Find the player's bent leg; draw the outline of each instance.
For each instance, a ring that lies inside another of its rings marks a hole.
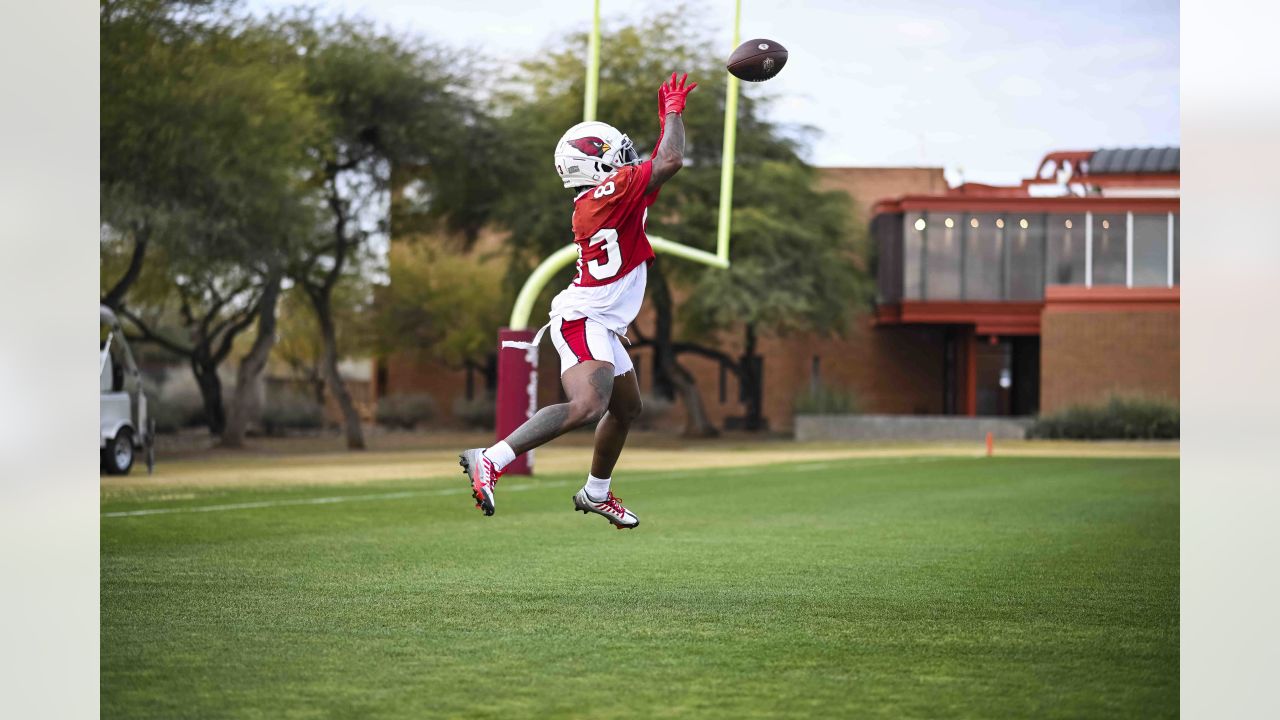
[[[638,417],[642,409],[642,403],[635,373],[632,371],[614,378],[614,385],[607,412],[597,425],[591,470],[591,474],[598,478],[610,478],[619,457],[631,426]]]
[[[562,374],[562,383],[569,401],[542,408],[531,418],[514,431],[505,440],[517,455],[540,446],[569,431],[585,425],[598,422],[607,410],[614,383],[612,363],[594,360],[579,363]]]
[[[641,412],[642,406],[637,380],[633,370],[614,378],[614,387],[608,411],[597,426],[591,471],[586,484],[573,498],[576,509],[582,512],[602,515],[618,529],[627,529],[637,527],[640,519],[624,506],[619,498],[610,491],[611,476],[632,424]]]
[[[569,401],[543,408],[506,438],[489,449],[475,448],[463,452],[460,456],[460,464],[468,478],[477,507],[487,516],[493,515],[496,509],[494,490],[504,469],[516,456],[544,444],[568,431],[587,424],[598,422],[607,410],[613,386],[613,363],[599,361],[587,361],[574,366],[561,376]]]

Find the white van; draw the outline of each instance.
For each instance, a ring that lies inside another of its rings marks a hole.
[[[102,470],[108,474],[117,475],[128,474],[134,462],[136,451],[143,451],[149,474],[154,467],[154,420],[148,415],[147,399],[142,388],[141,375],[130,350],[119,322],[114,313],[105,306],[100,306],[100,453]]]

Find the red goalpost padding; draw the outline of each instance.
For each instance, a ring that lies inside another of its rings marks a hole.
[[[538,348],[522,350],[502,347],[502,341],[532,342],[535,334],[533,330],[514,330],[502,327],[499,331],[498,369],[495,420],[497,440],[504,438],[531,417],[537,411],[538,365]],[[504,474],[533,475],[533,450],[519,457],[504,469]]]

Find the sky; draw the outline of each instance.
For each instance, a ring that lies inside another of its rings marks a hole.
[[[973,0],[963,3],[926,0],[743,0],[741,38],[772,38],[789,49],[788,65],[777,77],[763,84],[743,84],[747,93],[772,97],[771,120],[817,127],[819,133],[806,158],[819,166],[929,166],[946,168],[948,179],[1011,185],[1033,174],[1039,159],[1052,150],[1179,145],[1179,12],[1178,2],[1069,0],[1048,4],[1024,0]],[[436,41],[471,48],[501,60],[523,58],[590,24],[592,0],[452,0],[334,0],[313,3],[327,13],[365,16],[398,31],[414,32]],[[603,20],[643,22],[646,13],[675,4],[664,0],[601,0]],[[711,23],[723,22],[717,35],[728,56],[732,49],[733,0],[703,0],[689,4]],[[249,0],[248,7],[260,12],[297,3],[278,0]]]

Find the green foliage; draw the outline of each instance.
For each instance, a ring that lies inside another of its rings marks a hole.
[[[390,250],[389,285],[381,289],[375,319],[377,346],[386,353],[401,350],[424,351],[429,358],[460,368],[466,361],[481,358],[494,349],[494,329],[502,325],[511,300],[502,283],[503,275],[500,262],[496,258],[450,252],[426,241],[396,243]]]
[[[393,428],[412,429],[433,419],[437,413],[437,405],[432,395],[424,394],[397,394],[385,396],[378,400],[375,416],[376,421],[381,425]]]
[[[816,414],[823,415],[856,414],[860,412],[860,403],[856,394],[850,389],[819,384],[807,387],[796,395],[794,402],[794,410],[796,414]]]
[[[1028,431],[1028,438],[1047,439],[1178,439],[1180,432],[1179,409],[1177,405],[1165,400],[1134,397],[1112,397],[1103,405],[1077,405],[1050,415],[1039,417]]]
[[[296,285],[283,293],[277,331],[277,342],[272,351],[276,357],[285,361],[296,373],[307,376],[309,369],[320,374],[324,349],[318,321],[303,289]],[[353,273],[343,277],[333,290],[332,318],[339,347],[349,354],[360,356],[378,349],[378,342],[375,321],[374,288],[365,277]]]
[[[230,3],[168,3],[149,0],[103,2],[100,14],[100,156],[103,223],[123,235],[143,233],[170,250],[165,263],[177,273],[210,273],[210,259],[245,264],[272,251],[312,219],[301,198],[305,190],[304,151],[323,128],[319,108],[303,87],[302,68],[275,37],[229,12]]]
[[[264,433],[271,436],[283,436],[289,430],[312,430],[322,428],[324,423],[323,409],[315,399],[294,390],[281,390],[269,394],[262,408],[261,421]]]
[[[297,242],[314,228],[316,217],[306,152],[324,128],[318,104],[304,90],[302,66],[280,38],[237,10],[232,2],[162,2],[158,0],[108,0],[100,5],[100,92],[101,282],[103,299],[120,311],[132,336],[189,361],[201,389],[211,431],[220,432],[224,417],[217,369],[228,358],[237,336],[250,326],[264,289],[280,282],[280,273]]]
[[[321,110],[327,132],[308,147],[332,223],[329,231],[316,238],[302,266],[305,274],[329,272],[325,264],[312,261],[315,255],[332,255],[338,251],[327,246],[340,236],[357,245],[371,233],[388,230],[390,213],[397,217],[397,232],[441,226],[473,235],[485,221],[495,194],[485,183],[500,164],[485,160],[500,153],[488,120],[473,92],[468,55],[409,36],[384,32],[367,21],[355,19],[318,20],[313,12],[296,10],[274,16],[267,22],[273,33],[284,40],[303,66],[305,91]]]
[[[157,433],[164,434],[175,433],[182,429],[204,426],[207,420],[202,400],[198,392],[193,388],[183,386],[177,389],[165,388],[164,392],[153,383],[144,381],[144,389],[147,395],[149,415],[155,420]]]

